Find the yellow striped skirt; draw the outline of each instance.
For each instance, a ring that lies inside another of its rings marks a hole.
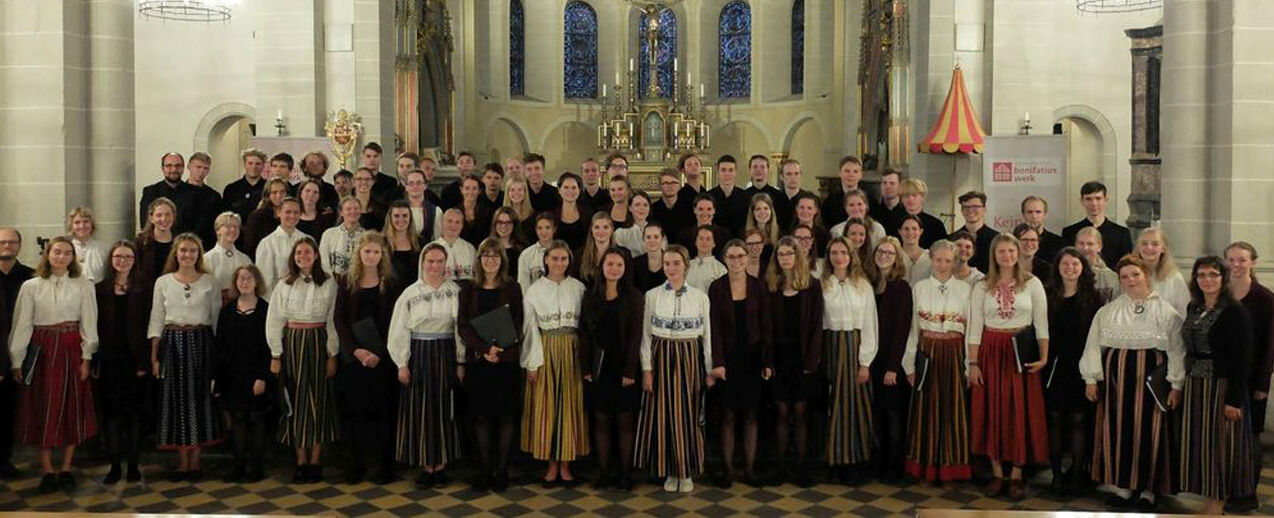
[[[528,382],[524,394],[524,407],[521,431],[521,448],[538,460],[571,461],[589,453],[588,425],[584,409],[582,372],[579,362],[579,340],[575,329],[564,328],[548,331],[540,330],[544,352],[544,363],[539,369],[535,383]]]

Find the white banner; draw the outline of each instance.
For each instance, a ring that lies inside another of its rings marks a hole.
[[[1014,227],[1023,222],[1021,215],[1021,200],[1032,195],[1045,199],[1049,207],[1046,228],[1058,234],[1065,225],[1067,191],[1067,152],[1066,137],[1061,135],[1041,135],[1037,136],[988,136],[983,159],[983,189],[988,198],[986,220],[988,225],[1000,232],[1011,232]]]

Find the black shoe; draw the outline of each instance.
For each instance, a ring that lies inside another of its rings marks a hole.
[[[203,480],[203,473],[201,469],[195,469],[187,472],[186,476],[186,480],[192,483],[197,483]]]
[[[727,490],[731,488],[733,484],[733,478],[730,474],[724,473],[719,473],[714,477],[714,481],[717,486],[721,489],[725,489]]]
[[[50,494],[57,491],[59,483],[57,474],[51,473],[47,473],[42,476],[39,486],[39,492],[42,494]]]
[[[249,483],[259,482],[265,478],[265,474],[263,466],[259,463],[257,463],[248,468],[245,474],[243,481]]]
[[[136,482],[140,481],[142,476],[139,468],[136,463],[129,463],[126,479],[127,482]]]
[[[434,471],[432,485],[435,487],[444,487],[450,483],[450,479],[447,475],[445,470]]]
[[[1259,500],[1254,496],[1249,497],[1233,498],[1225,502],[1223,510],[1226,514],[1241,514],[1251,512],[1259,507]]]
[[[556,478],[552,479],[541,479],[541,486],[545,489],[551,489],[561,486],[562,482],[560,478]]]
[[[168,473],[167,480],[170,482],[176,483],[184,480],[186,476],[186,471],[175,470]]]
[[[418,489],[430,489],[433,485],[433,475],[434,474],[422,471],[415,480],[415,484]]]
[[[754,474],[745,474],[742,482],[747,485],[754,488],[762,488],[766,485],[758,479]]]
[[[68,492],[73,492],[76,487],[76,480],[70,472],[64,471],[58,475],[58,483],[61,490]]]
[[[234,467],[227,471],[222,480],[226,483],[237,483],[243,480],[245,476],[246,470],[245,466],[242,464],[236,464]]]
[[[397,477],[393,469],[387,467],[378,471],[374,480],[377,485],[386,485],[391,484],[397,481]]]
[[[103,480],[102,483],[106,485],[112,485],[118,483],[122,477],[122,471],[119,464],[112,464],[110,470]]]
[[[304,484],[308,482],[308,466],[303,464],[296,467],[292,481],[292,484]]]
[[[8,480],[20,478],[22,477],[22,472],[15,467],[9,460],[0,461],[0,479],[4,479]]]
[[[1127,498],[1121,497],[1117,495],[1110,495],[1104,502],[1106,506],[1109,510],[1126,510],[1132,508],[1132,502]]]
[[[365,469],[361,467],[349,467],[344,472],[343,483],[349,485],[357,485],[363,481],[365,474]]]
[[[499,493],[504,491],[508,488],[509,480],[507,471],[500,471],[494,475],[490,488],[493,491]]]

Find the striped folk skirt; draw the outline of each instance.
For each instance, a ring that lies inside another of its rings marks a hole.
[[[903,467],[907,475],[929,481],[957,481],[971,479],[972,471],[969,456],[969,423],[964,360],[964,338],[936,339],[921,336],[917,347],[931,359],[928,374],[920,390],[913,393],[910,405],[907,450]]]
[[[521,449],[531,454],[537,460],[572,461],[590,452],[588,423],[584,409],[582,372],[579,360],[579,340],[575,329],[561,328],[549,331],[540,330],[544,352],[544,363],[538,370],[536,382],[526,384],[521,431]]]
[[[1179,449],[1180,464],[1180,491],[1202,495],[1215,501],[1254,496],[1257,467],[1254,465],[1255,449],[1248,408],[1241,407],[1242,419],[1232,422],[1226,420],[1224,414],[1228,380],[1187,376],[1183,392],[1181,412],[1176,413],[1179,421],[1181,442]]]
[[[396,456],[398,460],[413,465],[430,467],[447,464],[459,458],[459,450],[454,406],[456,379],[455,335],[413,333],[410,344],[411,356],[408,365],[410,372],[410,384],[400,389],[396,441]]]
[[[1092,466],[1094,480],[1100,483],[1134,491],[1148,490],[1162,494],[1170,494],[1175,486],[1171,461],[1167,415],[1159,409],[1144,381],[1151,371],[1166,360],[1165,352],[1155,349],[1105,349],[1102,354],[1105,379],[1096,408],[1094,452]]]
[[[31,339],[32,348],[27,351],[32,355],[37,346],[40,350],[30,385],[21,386],[18,410],[17,441],[42,448],[53,448],[78,445],[97,433],[97,426],[93,398],[89,382],[80,379],[81,352],[81,336],[78,322],[69,322],[48,326],[35,326]]]
[[[294,327],[290,325],[283,330],[283,378],[281,383],[287,391],[292,408],[292,415],[282,417],[278,433],[279,442],[297,448],[329,443],[339,440],[339,425],[336,405],[332,388],[326,376],[326,366],[329,357],[326,346],[328,338],[325,326],[309,327]]]
[[[829,466],[853,465],[871,460],[871,453],[875,445],[872,410],[871,405],[872,392],[870,383],[856,383],[860,342],[859,331],[829,331],[824,331],[823,343],[825,347],[824,358],[829,386],[827,442],[826,448]]]
[[[207,326],[166,326],[161,337],[162,349],[160,419],[158,423],[158,443],[160,449],[172,450],[196,449],[214,444],[220,441],[219,416],[215,409],[211,392],[213,338],[211,328]]]
[[[634,450],[634,465],[639,468],[649,467],[653,475],[660,477],[674,476],[688,478],[704,472],[705,442],[703,430],[703,383],[706,375],[697,338],[685,339],[671,339],[654,336],[652,340],[653,393],[643,393],[642,407],[639,415],[636,442]]]
[[[983,385],[972,387],[972,453],[1010,463],[1015,466],[1044,465],[1049,463],[1048,429],[1042,384],[1039,374],[1019,373],[1013,343],[1013,334],[985,328],[982,337],[979,356]]]

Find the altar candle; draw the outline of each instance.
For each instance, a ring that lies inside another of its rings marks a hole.
[[[602,96],[603,98],[607,96],[607,86],[608,85],[604,84],[602,86]]]
[[[632,72],[634,69],[634,60],[630,58],[629,67],[629,72]]]
[[[699,83],[699,94],[700,98],[705,97],[705,86],[703,83]]]
[[[277,117],[275,117],[279,120],[282,120],[283,118],[283,111],[280,107],[277,112]]]
[[[674,58],[674,72],[678,71],[679,69],[679,62],[678,58]]]

